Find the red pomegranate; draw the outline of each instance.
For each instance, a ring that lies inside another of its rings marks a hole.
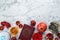
[[[46,36],[46,40],[53,40],[53,34],[52,33],[48,33]]]
[[[31,26],[35,26],[36,25],[36,21],[35,20],[31,20],[31,24],[30,22]]]
[[[47,28],[47,24],[43,22],[40,22],[37,26],[38,31],[41,33],[43,33]]]
[[[33,36],[33,40],[42,40],[42,34],[38,33],[35,33]]]

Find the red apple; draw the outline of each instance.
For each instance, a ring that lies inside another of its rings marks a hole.
[[[37,26],[38,31],[41,33],[43,33],[47,28],[47,24],[43,22],[40,22]]]

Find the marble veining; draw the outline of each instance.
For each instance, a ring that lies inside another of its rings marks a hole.
[[[40,21],[43,21],[46,22],[48,25],[51,21],[58,21],[60,23],[60,0],[0,0],[0,21],[7,21],[10,22],[12,25],[15,25],[15,22],[16,20],[20,20],[23,25],[24,23],[29,24],[31,19],[31,20],[33,19],[36,20],[37,23],[37,25]],[[46,32],[44,33],[44,35],[49,32],[50,32],[47,28]],[[46,40],[43,38],[43,40]],[[35,26],[36,27],[36,26]],[[45,37],[45,36],[44,36]]]

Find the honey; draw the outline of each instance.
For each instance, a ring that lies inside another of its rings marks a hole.
[[[18,28],[16,27],[12,27],[10,30],[11,35],[15,35],[18,34]]]

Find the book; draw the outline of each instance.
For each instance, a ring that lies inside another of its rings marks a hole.
[[[20,40],[31,40],[31,38],[34,32],[35,28],[26,24],[25,23],[21,33],[19,37]]]

